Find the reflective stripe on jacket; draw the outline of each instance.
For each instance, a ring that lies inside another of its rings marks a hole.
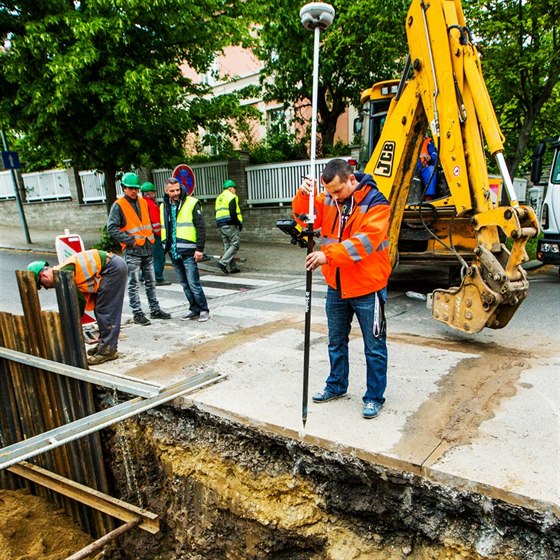
[[[95,306],[95,299],[93,296],[98,292],[101,280],[101,272],[106,262],[107,254],[94,249],[78,253],[68,258],[61,264],[52,268],[61,269],[69,265],[74,265],[74,281],[78,289],[84,296],[86,303],[85,310],[93,310]]]
[[[179,209],[176,219],[176,230],[175,234],[176,240],[176,251],[180,254],[187,249],[197,250],[197,232],[193,220],[193,214],[195,206],[199,203],[197,199],[188,195]],[[163,203],[160,208],[160,218],[162,226],[161,233],[162,244],[166,242],[168,235],[164,213],[165,209]],[[173,232],[169,232],[169,238]]]
[[[125,197],[121,197],[114,202],[121,208],[125,221],[124,226],[119,229],[134,238],[137,245],[143,246],[147,240],[153,244],[154,238],[148,207],[145,199],[139,197],[137,200],[140,208],[141,217],[139,217],[132,205]],[[123,250],[128,246],[124,243],[120,243]]]
[[[360,182],[350,199],[337,204],[327,192],[322,192],[314,198],[315,218],[314,229],[321,228],[322,242],[320,250],[324,252],[328,262],[321,269],[328,285],[340,292],[342,298],[357,297],[381,290],[386,287],[391,270],[388,248],[388,232],[390,213],[390,207],[384,196],[379,192],[371,175],[356,173],[356,177]],[[298,192],[292,202],[294,217],[303,228],[308,227],[301,218],[309,211],[309,197]],[[346,212],[342,211],[346,205]]]
[[[238,225],[243,221],[239,205],[239,200],[238,196],[232,193],[229,189],[225,189],[216,199],[215,204],[215,212],[216,222],[218,227],[225,225]],[[235,215],[232,215],[230,208],[231,201],[235,199]]]
[[[158,203],[154,199],[146,197],[142,199],[144,199],[148,205],[149,214],[151,222],[153,233],[156,237],[161,235],[161,231],[160,212]]]

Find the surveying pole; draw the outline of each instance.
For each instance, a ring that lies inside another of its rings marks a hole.
[[[303,6],[299,13],[302,25],[307,29],[314,32],[313,75],[311,133],[310,168],[309,174],[312,184],[312,188],[309,197],[309,208],[307,218],[307,236],[308,240],[307,251],[308,256],[313,250],[313,227],[315,215],[314,208],[314,192],[316,181],[316,162],[317,108],[319,65],[320,32],[330,27],[334,19],[335,11],[331,5],[325,3],[313,2]],[[302,421],[304,429],[307,421],[308,403],[309,367],[310,343],[311,316],[312,278],[313,270],[306,270],[304,349],[303,380],[302,411]]]

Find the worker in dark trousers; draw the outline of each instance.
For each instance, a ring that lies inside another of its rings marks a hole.
[[[78,298],[81,314],[86,310],[94,310],[99,329],[99,344],[88,351],[88,364],[94,365],[117,359],[118,355],[117,348],[121,325],[122,308],[128,279],[128,268],[124,259],[119,256],[99,250],[88,250],[76,254],[70,257],[58,266],[52,267],[45,261],[35,261],[29,264],[27,269],[33,272],[39,289],[43,286],[47,289],[54,287],[54,270],[59,270],[72,272]]]

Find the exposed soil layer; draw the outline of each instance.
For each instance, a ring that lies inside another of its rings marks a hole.
[[[125,500],[159,514],[161,530],[157,536],[136,531],[124,536],[104,554],[110,559],[261,560],[320,560],[393,560],[464,559],[551,560],[560,557],[560,520],[549,512],[530,510],[471,492],[432,483],[414,475],[373,464],[353,456],[336,453],[216,417],[194,408],[161,407],[119,425],[118,432],[106,431],[106,443],[109,450],[115,493]]]
[[[30,494],[22,490],[0,490],[0,560],[63,560],[89,544],[93,539],[81,530],[77,524],[61,509],[42,498]]]

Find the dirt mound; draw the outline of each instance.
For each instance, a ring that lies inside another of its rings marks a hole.
[[[40,497],[34,496],[24,491],[0,490],[0,560],[62,560],[89,544],[93,539],[80,528],[62,509]]]

